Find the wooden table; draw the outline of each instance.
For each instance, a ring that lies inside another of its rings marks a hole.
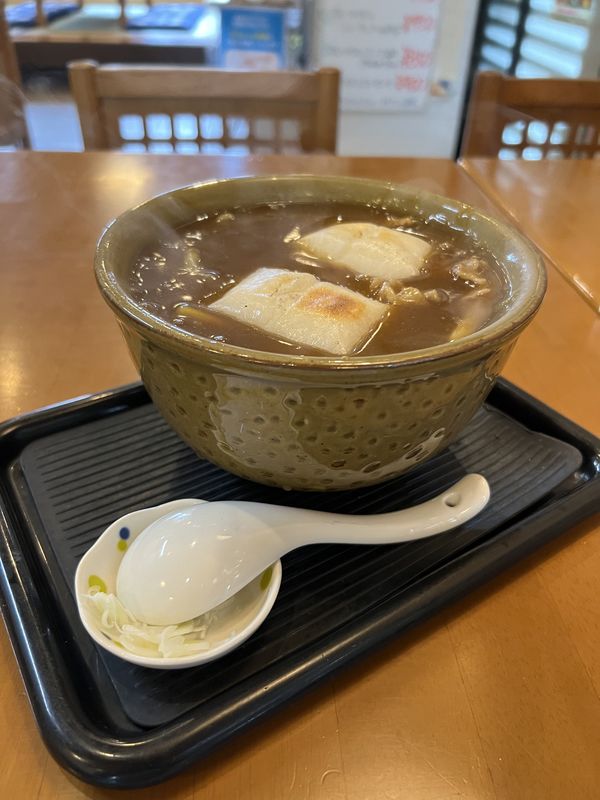
[[[596,519],[578,527],[538,554],[409,635],[321,686],[267,723],[263,723],[187,774],[154,789],[119,793],[89,788],[63,772],[47,753],[35,727],[5,632],[0,632],[0,781],[4,797],[45,800],[106,797],[217,800],[301,800],[554,800],[598,798],[600,782],[600,603],[596,586],[600,565],[600,521]],[[97,233],[109,218],[153,193],[199,179],[253,173],[305,171],[373,176],[418,184],[493,211],[493,206],[461,168],[447,161],[300,157],[199,157],[21,153],[0,156],[0,281],[0,419],[52,402],[131,381],[136,377],[113,319],[96,291],[90,265]],[[592,388],[600,386],[600,319],[552,266],[549,291],[542,311],[520,341],[505,372],[508,377],[584,425],[600,433],[600,419]]]
[[[596,311],[600,314],[600,240],[598,231],[600,222],[600,160],[550,160],[535,162],[519,160],[501,161],[490,159],[465,159],[463,166],[488,196],[501,206],[557,267]]]

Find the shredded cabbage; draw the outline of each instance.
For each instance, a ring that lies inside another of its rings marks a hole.
[[[175,625],[164,626],[150,625],[140,622],[128,611],[114,594],[103,592],[96,587],[91,587],[89,594],[83,596],[87,609],[92,613],[97,627],[113,642],[134,654],[148,657],[169,658],[182,657],[210,649],[210,643],[206,638],[207,631],[214,618],[214,614],[209,612],[189,621]]]

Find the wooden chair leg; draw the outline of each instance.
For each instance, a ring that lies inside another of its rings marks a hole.
[[[93,61],[81,61],[69,64],[69,80],[72,93],[77,107],[84,142],[85,150],[98,150],[107,149],[108,145],[96,88],[96,71],[98,64]]]
[[[36,0],[36,19],[38,27],[45,27],[47,24],[47,20],[43,5],[43,0]]]
[[[329,68],[323,68],[318,71],[319,81],[319,98],[316,113],[316,140],[315,145],[316,149],[332,153],[336,152],[337,134],[338,104],[340,74],[337,69]]]
[[[0,0],[0,74],[4,74],[7,78],[18,86],[21,86],[21,75],[15,47],[5,15],[5,5],[4,0]]]
[[[461,157],[471,156],[496,156],[498,150],[501,98],[504,76],[498,73],[483,72],[476,77],[472,95],[469,101],[469,108],[461,150]]]

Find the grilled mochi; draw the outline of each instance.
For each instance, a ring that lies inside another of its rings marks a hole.
[[[388,312],[389,306],[361,295],[347,288],[320,280],[311,274],[280,269],[261,268],[251,274],[210,305],[211,310],[218,311],[272,335],[296,343],[316,348],[337,355],[347,355],[353,353],[378,326]]]
[[[371,223],[357,223],[337,224],[301,237],[297,243],[304,252],[346,268],[356,273],[393,282],[414,278],[418,275],[431,247],[427,242],[415,235]]]

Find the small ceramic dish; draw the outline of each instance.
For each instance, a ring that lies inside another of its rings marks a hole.
[[[208,649],[183,657],[149,657],[130,652],[107,637],[98,627],[91,612],[82,599],[94,587],[107,593],[115,593],[118,568],[127,549],[137,536],[156,520],[172,511],[189,507],[203,501],[196,499],[182,499],[154,507],[133,512],[118,519],[110,525],[80,561],[75,576],[76,599],[80,618],[86,630],[95,642],[113,655],[139,666],[162,669],[179,669],[194,666],[214,660],[233,650],[245,641],[258,629],[269,613],[279,592],[282,574],[280,560],[235,595],[230,602],[230,610],[226,615],[218,616],[209,629],[207,639],[210,645]]]

